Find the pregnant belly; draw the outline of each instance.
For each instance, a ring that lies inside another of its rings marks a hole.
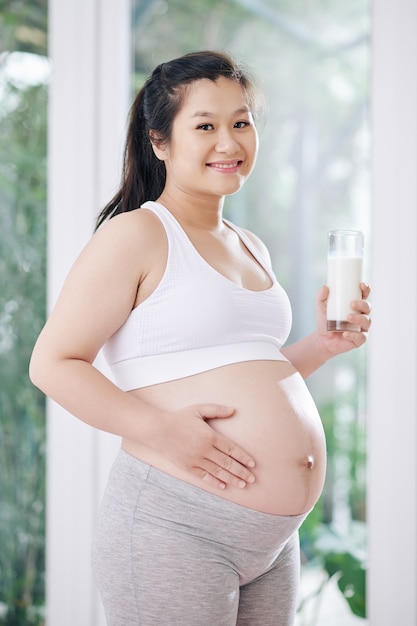
[[[165,409],[177,410],[191,404],[213,402],[235,407],[233,417],[209,421],[212,428],[233,440],[253,456],[256,462],[255,474],[256,481],[242,489],[227,486],[224,491],[208,486],[206,482],[175,467],[154,451],[130,441],[124,441],[123,446],[125,450],[161,470],[241,505],[268,513],[282,515],[296,515],[310,510],[320,495],[324,483],[326,459],[325,440],[322,425],[316,407],[302,378],[289,363],[277,361],[255,361],[230,365],[190,377],[134,391],[143,400]]]

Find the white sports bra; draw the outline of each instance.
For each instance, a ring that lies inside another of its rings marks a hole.
[[[292,318],[290,305],[286,292],[278,283],[273,273],[246,234],[229,222],[224,222],[236,232],[243,243],[272,279],[272,286],[264,291],[252,291],[238,285],[218,272],[200,255],[175,217],[161,203],[147,202],[142,206],[156,214],[164,226],[168,242],[168,254],[167,263],[162,279],[152,294],[132,311],[126,321],[107,341],[103,348],[103,352],[118,386],[125,391],[186,377],[233,363],[255,360],[287,360],[280,351],[290,332]]]

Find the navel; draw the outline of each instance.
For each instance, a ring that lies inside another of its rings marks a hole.
[[[304,467],[308,470],[312,470],[314,466],[314,457],[311,455],[307,455],[304,461]]]

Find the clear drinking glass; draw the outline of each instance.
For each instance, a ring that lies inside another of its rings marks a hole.
[[[348,316],[352,311],[351,302],[362,298],[360,284],[362,280],[363,250],[364,239],[362,231],[348,230],[331,230],[328,235],[327,282],[329,289],[329,295],[327,303],[327,331],[360,331],[360,326],[348,323]]]

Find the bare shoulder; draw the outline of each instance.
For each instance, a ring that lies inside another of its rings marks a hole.
[[[87,299],[89,294],[93,294],[97,301],[101,297],[98,292],[108,294],[112,293],[121,302],[125,302],[125,307],[130,307],[135,300],[139,285],[156,265],[163,263],[164,240],[165,234],[162,224],[150,211],[143,209],[138,209],[120,214],[112,218],[98,229],[91,238],[76,260],[70,274],[73,283],[84,285]]]
[[[99,254],[105,254],[110,259],[116,259],[119,266],[125,261],[129,266],[151,262],[155,251],[159,249],[166,238],[163,226],[159,219],[149,210],[140,208],[117,215],[103,224],[90,240],[89,247],[93,250],[97,250]]]
[[[241,229],[250,240],[256,248],[262,257],[271,265],[271,259],[269,251],[267,247],[263,241],[255,234],[247,229],[241,227]]]
[[[119,214],[106,222],[97,232],[95,236],[101,239],[106,240],[113,241],[115,246],[121,243],[125,245],[131,244],[135,246],[139,243],[146,244],[154,238],[160,238],[164,233],[163,227],[159,219],[152,212],[147,209],[138,208],[134,210]]]
[[[149,211],[140,209],[116,216],[104,224],[91,238],[75,261],[67,276],[60,294],[48,322],[46,334],[67,354],[77,355],[91,361],[105,341],[121,326],[130,313],[135,303],[139,286],[148,275],[163,247],[160,242],[164,236],[163,227]]]

